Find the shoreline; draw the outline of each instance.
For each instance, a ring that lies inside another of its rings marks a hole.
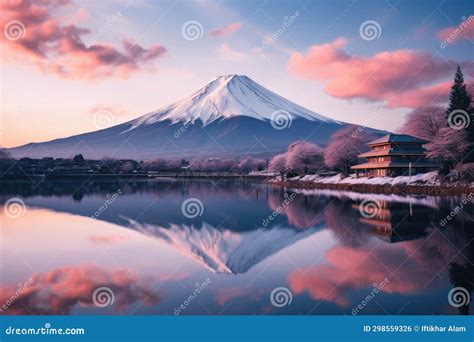
[[[313,189],[330,190],[347,191],[361,193],[386,194],[411,195],[445,196],[453,196],[474,193],[474,187],[467,184],[465,185],[453,185],[449,186],[443,185],[385,185],[363,184],[338,184],[318,183],[293,180],[281,181],[269,180],[268,183],[274,185],[290,188],[299,189]]]

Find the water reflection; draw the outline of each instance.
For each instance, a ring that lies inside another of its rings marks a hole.
[[[8,314],[69,314],[81,308],[88,313],[105,313],[92,306],[90,294],[97,286],[107,286],[115,290],[117,300],[109,313],[169,313],[187,297],[194,283],[213,273],[214,282],[195,305],[190,305],[185,314],[252,314],[256,313],[319,314],[347,313],[365,297],[375,283],[389,279],[377,300],[384,309],[374,304],[366,308],[364,314],[384,314],[399,307],[402,298],[411,303],[402,313],[427,314],[456,312],[446,301],[447,292],[454,286],[461,286],[472,292],[474,282],[472,233],[473,205],[469,203],[445,225],[439,224],[460,202],[460,198],[410,197],[360,194],[328,191],[289,190],[252,182],[165,181],[141,181],[127,184],[113,182],[103,183],[89,182],[81,185],[70,183],[44,183],[39,186],[24,183],[6,184],[0,196],[0,204],[13,196],[22,197],[31,215],[44,215],[44,224],[54,228],[59,241],[44,240],[41,247],[29,252],[17,239],[8,239],[8,234],[19,234],[24,238],[35,230],[26,218],[6,221],[2,232],[8,240],[7,247],[19,249],[21,258],[49,255],[51,248],[70,238],[85,247],[76,249],[73,261],[64,261],[65,265],[46,267],[44,272],[30,274],[35,283],[8,308]],[[283,284],[290,288],[295,296],[292,306],[279,311],[267,302],[270,289]],[[204,215],[191,219],[182,215],[181,203],[190,196],[198,198],[204,203]],[[368,218],[360,213],[360,204],[369,197],[378,203],[379,210]],[[104,251],[114,262],[114,266],[94,264],[88,251]],[[100,206],[119,189],[121,194],[95,219],[91,218]],[[15,285],[0,287],[0,301],[6,302],[15,292]],[[29,274],[26,268],[21,277],[7,271],[8,285],[23,280]],[[80,226],[90,226],[88,236],[71,228],[75,221]],[[53,218],[60,213],[69,219],[61,218],[61,228]],[[458,308],[460,313],[469,314],[469,305]],[[15,258],[10,255],[5,260],[7,269]],[[15,233],[10,229],[23,222],[22,228]],[[421,305],[429,297],[430,305]]]
[[[147,305],[156,305],[161,299],[161,295],[153,290],[150,280],[139,279],[135,276],[129,274],[128,270],[106,270],[90,265],[59,268],[45,273],[32,276],[25,285],[20,283],[15,286],[1,286],[0,291],[0,302],[9,303],[8,314],[23,315],[60,315],[69,314],[76,305],[87,306],[94,306],[92,293],[98,288],[104,286],[111,290],[113,294],[113,308],[117,311],[123,311],[129,306],[139,301]]]

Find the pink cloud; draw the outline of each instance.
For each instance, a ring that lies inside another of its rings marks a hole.
[[[349,294],[357,289],[373,286],[383,281],[387,284],[380,291],[387,293],[412,294],[426,291],[424,286],[431,280],[437,287],[442,283],[433,277],[431,272],[420,272],[422,264],[415,261],[404,263],[409,254],[403,249],[394,248],[388,249],[377,249],[371,253],[366,250],[338,246],[327,251],[326,258],[329,263],[293,271],[289,276],[289,281],[292,291],[298,294],[307,291],[312,298],[332,302],[342,307],[350,306]],[[396,271],[393,276],[390,271]]]
[[[348,54],[344,48],[347,44],[347,40],[340,38],[333,42],[320,45],[313,45],[306,54],[294,52],[289,59],[288,70],[294,75],[306,79],[326,82],[325,90],[328,94],[338,98],[349,99],[359,98],[371,101],[388,101],[390,107],[410,107],[429,104],[434,101],[437,103],[448,98],[441,96],[440,91],[446,90],[446,83],[439,83],[450,79],[454,74],[453,67],[459,63],[452,61],[446,61],[428,52],[404,49],[391,51],[384,51],[370,57],[360,57]],[[472,64],[464,63],[462,65],[467,73],[472,72]]]
[[[93,294],[95,289],[105,286],[111,289],[114,295],[114,310],[119,311],[125,310],[138,300],[148,305],[154,305],[160,302],[162,298],[161,294],[154,292],[151,279],[144,283],[126,270],[119,269],[113,270],[105,270],[92,265],[83,265],[85,266],[66,267],[54,269],[44,274],[38,274],[31,277],[26,285],[22,286],[20,291],[15,285],[7,286],[0,286],[0,303],[12,303],[1,313],[12,315],[44,314],[51,315],[69,314],[76,306],[93,306]]]
[[[212,30],[211,30],[209,34],[214,37],[219,37],[233,34],[234,33],[239,30],[242,26],[243,25],[239,22],[235,22],[225,27],[219,28]]]
[[[21,23],[20,32],[20,37],[12,35],[1,35],[0,41],[5,47],[6,61],[13,62],[27,63],[37,67],[44,72],[53,74],[60,77],[68,78],[91,79],[96,80],[103,77],[126,77],[133,73],[138,71],[146,64],[163,56],[166,52],[166,48],[159,44],[146,48],[128,40],[123,41],[122,52],[110,44],[93,44],[87,47],[81,38],[91,32],[87,29],[79,27],[74,24],[63,24],[60,19],[53,16],[52,11],[72,3],[68,0],[36,0],[32,1],[20,0],[0,4],[0,11],[5,14],[0,20],[1,27],[6,29],[14,21]],[[80,17],[84,18],[84,13],[80,11]]]
[[[90,17],[90,13],[84,8],[80,8],[75,12],[73,16],[70,17],[70,19],[68,19],[68,22],[76,24],[87,21]]]
[[[467,19],[463,21],[460,25],[446,28],[438,32],[437,37],[441,40],[449,43],[454,42],[460,39],[474,40],[474,16],[470,15]]]

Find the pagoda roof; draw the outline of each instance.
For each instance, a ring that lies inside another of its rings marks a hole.
[[[367,144],[369,145],[373,145],[389,143],[415,143],[424,144],[428,143],[428,141],[423,139],[420,139],[416,137],[404,134],[389,134],[382,137],[372,141]]]

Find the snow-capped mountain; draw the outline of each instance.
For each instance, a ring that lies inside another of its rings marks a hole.
[[[260,262],[302,239],[307,238],[320,229],[314,227],[304,231],[289,228],[276,226],[269,228],[260,228],[250,231],[242,232],[216,228],[204,222],[201,227],[173,224],[166,228],[149,224],[143,224],[129,219],[129,228],[136,230],[148,236],[162,240],[183,254],[214,272],[233,274],[245,273]]]
[[[279,111],[289,114],[292,119],[303,118],[312,121],[319,120],[325,122],[337,122],[326,117],[308,110],[292,102],[261,86],[246,76],[236,75],[228,75],[215,78],[191,95],[167,107],[143,116],[131,122],[131,129],[161,121],[169,120],[173,123],[180,122],[194,122],[199,119],[204,126],[216,120],[244,116],[265,121],[272,120],[272,113]]]
[[[290,143],[303,139],[325,145],[331,135],[346,124],[328,118],[304,108],[280,96],[258,84],[246,76],[230,75],[217,77],[192,94],[170,105],[128,122],[92,132],[40,143],[31,143],[8,150],[15,157],[68,157],[81,152],[86,158],[96,159],[101,157],[130,158],[139,159],[170,158],[176,159],[199,157],[237,157],[243,155],[269,156],[285,150]]]

